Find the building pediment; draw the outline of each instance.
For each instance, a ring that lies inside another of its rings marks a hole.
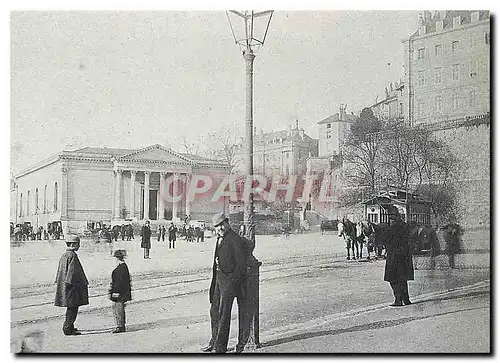
[[[160,162],[171,163],[190,164],[194,163],[190,159],[182,155],[160,145],[156,144],[142,149],[136,150],[130,153],[116,158],[117,161],[145,161]]]

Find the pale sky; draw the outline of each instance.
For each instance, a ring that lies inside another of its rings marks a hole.
[[[11,168],[15,173],[63,149],[74,149],[87,146],[126,148],[139,148],[159,143],[184,153],[183,136],[193,143],[202,140],[204,146],[211,144],[204,135],[230,125],[233,131],[242,135],[245,116],[245,64],[238,46],[234,43],[226,15],[223,11],[199,12],[79,12],[12,12],[11,17],[11,118],[10,122],[11,150]],[[389,83],[403,79],[403,40],[417,29],[418,11],[276,11],[273,16],[265,46],[258,52],[254,64],[254,125],[267,131],[285,129],[296,116],[311,137],[318,137],[317,122],[337,112],[341,103],[348,103],[347,112],[358,114],[362,108],[371,105]]]

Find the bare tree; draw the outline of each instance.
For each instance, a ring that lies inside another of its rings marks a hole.
[[[205,152],[207,157],[211,157],[224,162],[228,166],[230,173],[233,173],[235,167],[238,161],[237,158],[236,153],[238,145],[237,139],[237,135],[228,126],[224,126],[220,130],[209,133],[210,146]]]
[[[380,179],[377,177],[381,146],[381,137],[380,132],[383,126],[381,121],[376,118],[370,108],[364,108],[361,113],[359,119],[353,123],[350,130],[347,135],[342,154],[344,161],[344,178],[349,186],[366,186],[369,194],[374,194],[377,187],[377,181]],[[353,199],[349,197],[345,200]]]
[[[198,142],[192,142],[187,139],[186,136],[183,136],[182,138],[182,142],[184,149],[185,153],[194,155],[198,155],[200,148],[201,140],[198,140]]]

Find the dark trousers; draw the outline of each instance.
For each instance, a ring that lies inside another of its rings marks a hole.
[[[74,323],[76,321],[78,312],[78,307],[67,307],[65,320],[63,324],[63,330],[64,334],[70,334],[75,330]]]
[[[113,311],[117,327],[125,328],[125,302],[121,301],[116,301],[118,302],[113,302]]]
[[[235,298],[237,298],[238,308],[238,344],[237,348],[243,349],[248,339],[248,332],[245,328],[247,324],[247,316],[243,297],[240,291],[235,291],[222,287],[219,282],[219,278],[217,276],[210,311],[212,336],[209,345],[214,347],[216,353],[225,353],[227,350],[230,328],[232,306]]]
[[[395,303],[399,304],[400,303],[404,302],[408,302],[409,300],[408,286],[407,281],[392,281],[390,283],[395,299]]]
[[[169,248],[175,248],[175,239],[169,239]]]
[[[149,253],[150,249],[148,248],[144,248],[144,258],[149,258]]]

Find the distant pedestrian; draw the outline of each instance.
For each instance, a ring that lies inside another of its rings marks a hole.
[[[56,292],[54,306],[66,307],[66,317],[63,326],[63,333],[66,335],[78,335],[82,334],[73,326],[77,317],[79,305],[80,306],[89,304],[88,295],[88,281],[82,266],[76,253],[80,246],[80,240],[78,236],[69,236],[66,242],[67,250],[63,254],[60,259],[56,276]]]
[[[384,280],[390,283],[395,299],[394,303],[390,306],[402,306],[411,304],[409,297],[407,280],[414,280],[414,273],[411,252],[409,244],[409,233],[408,226],[403,222],[399,213],[396,207],[392,206],[389,211],[389,218],[391,222],[387,234],[386,250],[387,252],[384,276]]]
[[[141,233],[142,240],[141,241],[141,246],[144,250],[144,259],[150,259],[149,254],[151,246],[151,239],[150,241],[151,235],[151,231],[150,224],[149,220],[147,220],[142,228]]]
[[[161,238],[162,230],[161,225],[158,225],[157,234],[157,241],[159,242]]]
[[[124,225],[126,224],[122,224],[120,232],[121,233],[122,241],[126,240],[125,239],[126,234],[127,230],[126,226]]]
[[[132,241],[130,240],[134,239],[133,228],[131,224],[130,223],[127,227],[127,241]]]
[[[166,229],[165,226],[162,226],[161,229],[161,234],[162,242],[166,241],[165,240]]]
[[[117,266],[113,271],[111,277],[112,279],[109,291],[109,297],[112,302],[113,300],[113,311],[116,323],[116,327],[112,333],[118,333],[125,332],[126,319],[125,318],[125,303],[131,300],[131,281],[128,267],[124,260],[126,254],[126,250],[116,250],[114,253],[114,257],[116,258]]]
[[[173,222],[172,222],[170,226],[169,225],[168,233],[169,245],[169,249],[171,248],[175,248],[175,244],[176,240],[177,229]]]

